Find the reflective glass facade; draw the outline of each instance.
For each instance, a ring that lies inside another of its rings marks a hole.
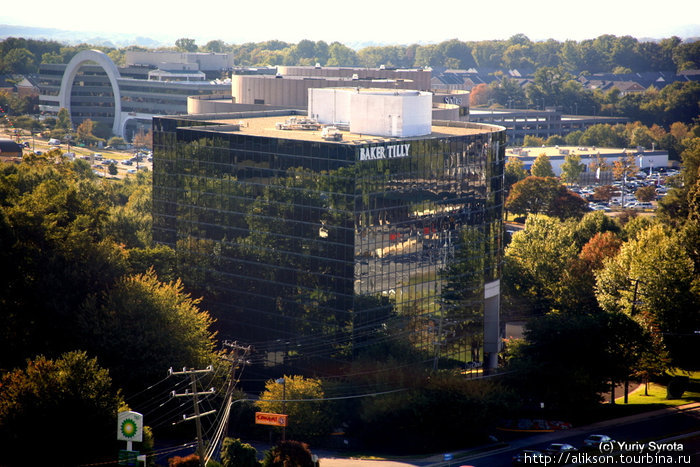
[[[483,310],[484,284],[499,280],[503,245],[502,209],[505,131],[501,128],[457,123],[465,128],[444,132],[434,121],[433,134],[423,137],[326,142],[316,138],[288,138],[280,131],[275,137],[186,117],[154,117],[154,239],[177,249],[185,281],[207,291],[207,307],[217,317],[222,337],[250,343],[273,359],[280,353],[314,365],[350,359],[372,346],[401,342],[427,361],[447,356],[463,362],[478,359],[483,339]]]

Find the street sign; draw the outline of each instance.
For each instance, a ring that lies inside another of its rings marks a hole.
[[[271,413],[257,412],[255,415],[255,423],[258,424],[287,427],[287,415]]]

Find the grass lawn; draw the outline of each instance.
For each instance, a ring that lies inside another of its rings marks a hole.
[[[689,384],[681,399],[666,399],[666,386],[658,383],[649,383],[648,395],[645,395],[644,386],[640,386],[635,392],[629,395],[628,401],[628,405],[637,404],[647,404],[663,406],[676,406],[700,401],[700,372],[690,372],[689,374],[678,371],[671,371],[670,374],[674,376],[689,376]],[[617,402],[620,402],[618,398]]]
[[[667,406],[677,406],[700,401],[700,392],[686,390],[681,399],[666,399],[666,386],[655,383],[649,383],[648,396],[644,395],[644,387],[643,385],[636,391],[628,396],[628,405],[637,404],[649,404]],[[617,402],[620,403],[619,399]]]

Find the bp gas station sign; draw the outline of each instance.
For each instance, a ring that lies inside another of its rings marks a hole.
[[[127,442],[127,450],[120,450],[119,455],[118,465],[130,466],[134,466],[138,465],[139,452],[132,449],[132,442],[143,442],[143,417],[141,413],[130,411],[118,412],[117,429],[117,438],[118,440]]]
[[[118,422],[117,439],[122,441],[133,442],[143,442],[143,417],[141,413],[130,411],[126,411],[118,413]]]

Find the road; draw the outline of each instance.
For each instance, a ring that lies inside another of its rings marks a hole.
[[[645,451],[631,453],[620,462],[609,463],[606,465],[642,465],[646,466],[669,465],[667,456],[655,460],[654,455],[672,456],[676,462],[670,465],[700,465],[700,402],[677,408],[669,408],[647,413],[602,422],[561,432],[548,433],[520,439],[511,442],[506,446],[482,454],[471,454],[467,451],[450,453],[454,460],[447,461],[443,460],[443,455],[435,455],[430,457],[395,460],[370,460],[337,458],[327,453],[318,452],[321,467],[406,467],[411,466],[434,467],[458,467],[463,466],[488,467],[511,466],[512,455],[524,448],[543,450],[549,443],[556,442],[567,443],[579,447],[587,436],[594,433],[606,434],[618,441],[633,443],[641,443],[646,446]],[[657,441],[661,445],[662,439],[665,446],[679,448],[683,451],[667,452],[650,452],[651,441]],[[677,435],[692,432],[696,435],[676,440]],[[600,465],[600,463],[573,463],[569,465]],[[645,457],[649,453],[653,457]]]
[[[508,447],[491,454],[464,458],[457,465],[472,465],[476,467],[489,466],[489,467],[510,466],[513,454],[524,448],[543,450],[549,443],[556,442],[571,444],[576,447],[581,447],[583,441],[589,434],[598,433],[607,435],[618,441],[646,443],[655,440],[662,440],[681,433],[694,432],[700,430],[700,404],[690,404],[687,409],[670,408],[648,414],[637,415],[595,424],[562,432],[558,432],[535,436],[513,442]],[[687,449],[692,451],[694,445],[695,457],[697,461],[697,442],[691,440]],[[647,465],[642,462],[635,465]],[[688,451],[682,453],[688,455]]]

